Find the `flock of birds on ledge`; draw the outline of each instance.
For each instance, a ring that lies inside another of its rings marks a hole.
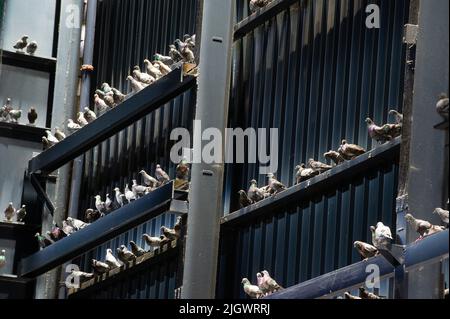
[[[95,259],[91,259],[91,265],[94,271],[90,273],[76,270],[71,271],[72,276],[79,278],[81,282],[101,275],[111,270],[122,267],[122,265],[129,265],[129,263],[135,264],[138,258],[155,249],[161,249],[164,245],[180,238],[182,225],[182,218],[179,216],[173,228],[168,228],[164,226],[161,227],[161,235],[158,237],[152,237],[146,233],[142,237],[145,242],[150,248],[149,252],[137,245],[134,241],[129,241],[130,251],[125,244],[116,249],[117,257],[113,254],[113,249],[107,249],[104,261],[99,261]]]
[[[132,74],[127,77],[132,90],[131,94],[125,95],[119,90],[111,86],[107,83],[103,83],[99,89],[97,89],[94,95],[94,111],[87,107],[84,108],[84,112],[78,112],[76,120],[68,119],[67,124],[67,132],[71,134],[85,126],[93,122],[99,117],[103,115],[123,102],[128,98],[154,83],[175,69],[188,65],[187,73],[192,74],[195,72],[195,57],[194,55],[196,39],[196,35],[185,35],[182,41],[177,38],[173,44],[169,45],[169,55],[167,56],[157,53],[154,55],[152,63],[149,59],[144,59],[145,71],[142,71],[138,65],[134,66]],[[53,146],[66,138],[65,134],[60,128],[56,127],[54,134],[47,129],[46,136],[42,137],[42,141],[46,149]]]
[[[26,207],[26,205],[22,205],[20,209],[16,209],[11,201],[6,208],[4,212],[4,222],[11,223],[15,222],[18,223],[23,223],[25,218],[27,214]],[[16,217],[16,219],[14,222],[14,217]]]
[[[148,194],[158,188],[166,184],[170,181],[169,175],[162,169],[160,165],[156,165],[155,174],[156,178],[151,176],[147,172],[143,170],[139,173],[142,179],[143,185],[139,185],[135,179],[130,189],[129,184],[125,185],[123,194],[117,186],[114,190],[115,194],[112,200],[108,193],[104,202],[99,194],[95,196],[95,209],[89,207],[85,212],[85,221],[80,220],[70,217],[63,221],[61,229],[55,222],[52,231],[48,231],[43,236],[39,233],[36,234],[41,250],[42,249],[88,226],[95,221],[136,200]],[[189,166],[184,158],[176,167],[176,174],[175,185],[183,185],[188,188]],[[163,227],[162,230],[170,240],[171,237],[166,234],[167,228]]]
[[[337,151],[330,150],[324,154],[325,158],[333,162],[333,166],[313,159],[309,159],[308,164],[303,163],[295,167],[295,176],[296,184],[299,184],[321,174],[346,161],[352,160],[367,152],[363,147],[349,143],[344,139]],[[266,186],[259,188],[256,180],[250,181],[250,186],[247,192],[243,190],[238,191],[240,207],[243,208],[249,206],[287,189],[287,187],[277,180],[274,174],[271,173],[267,175],[268,179],[268,183]],[[394,117],[396,123],[390,123],[379,126],[374,123],[372,119],[367,118],[366,122],[369,136],[378,143],[384,143],[392,140],[400,136],[402,132],[403,122],[403,115],[393,109],[388,113]]]

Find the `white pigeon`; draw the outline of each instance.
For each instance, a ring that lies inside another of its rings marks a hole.
[[[124,192],[125,198],[130,202],[136,200],[136,195],[129,189],[129,185],[127,183],[124,190]]]
[[[140,173],[142,177],[142,179],[145,185],[152,187],[156,187],[158,184],[158,180],[148,174],[143,170],[141,170]]]
[[[100,98],[98,94],[95,94],[94,96],[95,110],[97,110],[97,114],[102,115],[108,111],[109,110],[109,106],[107,104],[104,100]]]
[[[131,86],[133,93],[137,93],[144,89],[146,87],[143,84],[135,79],[134,79],[131,75],[127,77],[127,80],[130,81]]]
[[[162,240],[162,238],[160,237],[151,237],[151,236],[147,234],[143,234],[142,237],[147,244],[148,246],[153,247],[160,247]]]
[[[384,225],[382,222],[378,222],[376,226],[377,227],[371,226],[370,229],[372,233],[372,241],[374,246],[378,249],[387,249],[393,240],[392,234],[390,229],[389,227]]]
[[[51,145],[54,145],[60,142],[51,132],[52,131],[46,130],[47,139]]]
[[[152,76],[146,73],[142,73],[139,67],[140,66],[135,66],[133,72],[133,77],[138,81],[147,85],[149,85],[155,82],[155,78]]]
[[[95,206],[97,210],[101,213],[104,213],[106,211],[105,202],[103,202],[100,195],[96,195],[95,198]]]
[[[132,192],[134,193],[136,197],[139,196],[143,196],[147,190],[149,188],[145,186],[138,185],[136,180],[133,180],[132,188]]]
[[[83,127],[89,124],[89,123],[86,119],[83,112],[78,112],[77,117],[77,123],[82,127]]]
[[[95,272],[95,273],[102,274],[110,270],[110,266],[106,263],[92,259],[92,260],[91,264]]]
[[[96,113],[91,110],[87,107],[85,107],[84,110],[84,117],[88,123],[90,123],[94,122],[97,118]]]
[[[80,125],[76,123],[71,119],[68,119],[67,128],[69,132],[73,133],[82,128],[81,125]]]
[[[254,299],[258,299],[262,297],[264,295],[263,293],[258,286],[254,285],[253,286],[247,278],[243,278],[241,283],[243,284],[243,288],[245,293],[249,296]]]
[[[89,225],[89,224],[77,219],[70,217],[69,216],[66,220],[69,225],[73,227],[76,231],[83,229]]]
[[[74,270],[72,270],[71,273],[74,277],[79,278],[80,281],[82,281],[90,279],[94,277],[94,273],[88,273],[80,271]]]
[[[154,63],[154,67],[155,67],[164,75],[165,75],[169,74],[172,70],[171,68],[161,61],[155,61]]]
[[[161,72],[158,68],[154,67],[152,63],[147,59],[146,60],[145,58],[144,63],[146,67],[146,72],[156,80],[162,77],[163,76]]]
[[[263,278],[263,286],[266,288],[264,289],[268,291],[271,293],[276,292],[283,289],[269,274],[267,270],[263,270],[262,272]]]
[[[107,251],[105,259],[105,263],[108,264],[111,269],[118,268],[122,267],[121,266],[121,265],[114,255],[113,254],[111,249],[107,249]]]
[[[159,164],[156,166],[155,175],[158,181],[162,184],[164,184],[170,181],[170,178],[167,173],[163,170]]]
[[[122,199],[122,195],[119,188],[116,187],[114,190],[115,192],[115,198],[118,204],[122,207],[124,204]]]

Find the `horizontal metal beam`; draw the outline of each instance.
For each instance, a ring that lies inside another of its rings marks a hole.
[[[429,236],[422,240],[416,242],[412,244],[408,245],[405,251],[405,264],[406,269],[410,268],[414,268],[420,266],[425,263],[428,263],[439,260],[446,257],[448,258],[449,252],[449,230],[447,229],[446,231]]]
[[[36,127],[28,125],[17,124],[13,123],[0,122],[0,137],[4,137],[19,140],[33,142],[38,143],[42,145],[42,136],[45,136],[45,131],[48,129],[44,128]]]
[[[69,136],[64,140],[45,151],[29,161],[29,173],[40,172],[45,175],[59,168],[100,143],[124,129],[149,113],[155,110],[187,90],[195,86],[196,82],[196,78],[191,76],[183,76],[180,68],[173,71],[150,86],[125,101],[119,106],[100,117],[95,121]]]
[[[292,5],[301,2],[298,0],[278,0],[270,2],[266,7],[261,9],[257,12],[252,14],[237,24],[235,25],[234,36],[234,41],[241,39],[253,30],[278,14],[288,8]]]
[[[365,282],[365,281],[369,273],[365,271],[368,265],[377,265],[380,271],[380,277],[383,277],[394,272],[394,267],[381,255],[371,259],[347,266],[340,269],[307,281],[295,286],[288,288],[264,298],[265,299],[312,299],[321,297],[359,285]]]
[[[82,254],[134,227],[158,215],[167,210],[173,197],[173,181],[147,195],[121,208],[98,220],[87,227],[69,236],[22,260],[19,269],[19,275],[22,277],[34,277],[42,274],[49,270]]]
[[[23,68],[45,72],[54,73],[56,69],[56,58],[48,58],[33,56],[26,54],[21,54],[5,50],[2,53],[2,64]]]
[[[401,139],[398,138],[390,142],[382,145],[362,155],[351,161],[348,161],[324,173],[309,180],[294,186],[282,192],[257,203],[239,210],[231,214],[224,216],[221,220],[223,226],[232,226],[239,223],[243,223],[250,219],[256,218],[269,213],[273,213],[276,207],[281,207],[290,202],[297,201],[316,192],[323,192],[324,188],[328,188],[340,183],[344,180],[349,180],[356,175],[370,168],[378,166],[384,162],[389,162],[398,157]]]

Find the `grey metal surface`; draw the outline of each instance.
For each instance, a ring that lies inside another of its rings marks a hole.
[[[220,217],[222,213],[222,199],[225,153],[225,130],[228,118],[228,108],[232,53],[232,32],[234,12],[234,3],[220,0],[205,1],[203,6],[202,35],[200,54],[200,67],[202,71],[198,79],[198,93],[196,115],[197,124],[202,127],[194,127],[194,133],[196,129],[201,131],[207,128],[216,128],[222,133],[219,160],[208,164],[203,157],[200,163],[193,163],[191,175],[191,185],[189,197],[189,215],[183,278],[182,299],[209,299],[215,297],[220,225]],[[203,147],[207,144],[207,140],[197,143],[194,139],[194,158],[202,153]]]
[[[448,199],[448,145],[448,131],[435,130],[433,126],[443,121],[434,109],[440,93],[448,93],[449,87],[449,39],[448,35],[449,25],[449,2],[444,0],[436,1],[421,1],[420,5],[419,24],[420,29],[417,46],[413,109],[412,110],[412,119],[409,182],[408,188],[409,211],[418,218],[429,220],[435,224],[439,224],[438,217],[431,214],[436,207],[443,207]],[[440,296],[438,288],[440,278],[437,265],[432,265],[426,267],[421,271],[408,278],[408,298],[437,298]],[[415,232],[411,231],[406,235],[409,242],[413,241],[418,237]]]

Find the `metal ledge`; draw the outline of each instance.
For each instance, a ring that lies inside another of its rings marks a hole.
[[[234,36],[234,41],[237,41],[245,36],[253,30],[278,14],[288,8],[292,5],[299,2],[299,0],[279,0],[269,3],[267,6],[252,14],[237,24],[235,25]]]
[[[43,72],[55,73],[56,67],[56,58],[47,58],[35,56],[31,56],[27,54],[20,54],[15,52],[4,50],[2,53],[2,64],[23,68],[35,70]]]
[[[414,243],[409,245],[408,246],[405,251],[405,262],[404,264],[408,271],[409,270],[418,267],[425,263],[430,263],[441,260],[443,258],[448,258],[449,254],[449,230],[447,229],[446,231],[432,235]]]
[[[173,197],[173,182],[170,182],[138,200],[131,203],[98,220],[87,227],[69,236],[22,260],[19,269],[19,275],[22,277],[34,277],[42,274],[65,262],[66,262],[99,245],[142,223],[143,222],[156,216],[167,210]]]
[[[347,179],[351,180],[352,177],[372,167],[377,167],[381,162],[391,161],[397,157],[400,150],[401,139],[400,137],[390,142],[382,145],[352,160],[339,165],[328,171],[309,180],[294,186],[282,192],[257,203],[225,216],[221,219],[221,223],[225,226],[232,226],[236,224],[243,223],[250,219],[256,218],[275,211],[275,208],[288,204],[292,202],[301,200],[313,193],[323,191],[324,188],[329,188]]]
[[[57,169],[127,127],[149,113],[160,107],[182,93],[195,86],[196,82],[196,78],[191,76],[182,76],[182,69],[177,69],[122,103],[122,104],[97,119],[97,120],[69,136],[61,142],[50,148],[34,158],[29,163],[29,173],[41,173],[45,175]]]
[[[17,124],[13,123],[0,122],[0,137],[4,137],[13,139],[26,141],[38,143],[42,146],[42,136],[45,136],[45,131],[48,129],[44,128],[36,127],[28,125]]]

